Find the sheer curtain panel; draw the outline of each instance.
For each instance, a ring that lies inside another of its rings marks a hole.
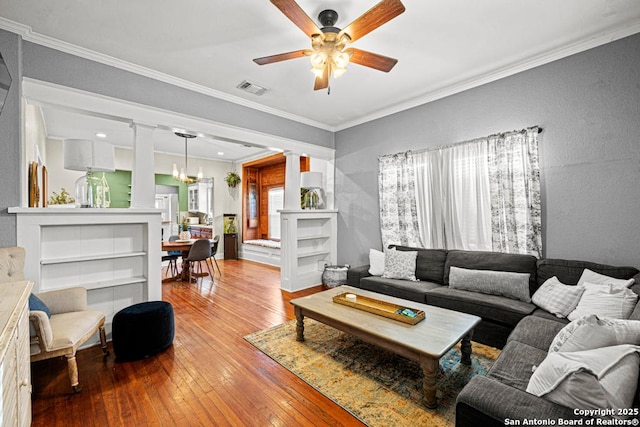
[[[529,254],[542,257],[540,189],[540,175],[538,153],[538,127],[524,130],[499,134],[429,151],[415,153],[416,199],[419,233],[427,248],[478,250]]]

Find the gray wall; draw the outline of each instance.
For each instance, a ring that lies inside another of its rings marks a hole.
[[[7,213],[7,208],[20,205],[20,179],[26,179],[26,168],[21,166],[21,87],[20,83],[23,76],[168,110],[184,114],[330,148],[334,148],[334,133],[215,98],[65,53],[29,42],[25,42],[16,34],[0,29],[0,51],[8,64],[13,80],[8,99],[0,116],[0,143],[2,147],[0,158],[0,240],[0,246],[16,245],[15,216]]]
[[[339,211],[338,261],[355,265],[367,264],[369,248],[380,248],[377,183],[377,156],[408,150],[417,150],[445,145],[499,132],[539,125],[545,129],[540,142],[543,215],[544,257],[578,259],[640,267],[640,76],[640,35],[635,35],[519,74],[384,118],[336,133],[336,205]]]
[[[7,213],[7,207],[18,206],[20,202],[20,182],[18,178],[22,173],[20,157],[20,144],[22,129],[20,118],[21,114],[21,87],[20,83],[21,63],[20,37],[12,33],[0,30],[0,50],[12,78],[12,82],[0,118],[0,227],[0,247],[15,246],[16,242],[16,235],[15,231],[16,223],[15,215]]]
[[[334,136],[332,132],[286,119],[226,101],[215,98],[85,59],[29,42],[23,42],[23,72],[24,76],[129,101],[152,106],[214,121],[327,147],[334,148]]]

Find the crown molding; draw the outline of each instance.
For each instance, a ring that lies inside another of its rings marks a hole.
[[[63,52],[130,72],[203,94],[225,101],[294,121],[328,131],[334,131],[333,126],[267,106],[195,83],[145,67],[104,54],[59,40],[33,31],[31,27],[0,17],[0,28],[20,35],[24,40]]]
[[[603,34],[568,45],[507,66],[461,82],[457,82],[446,87],[432,91],[411,99],[354,120],[343,123],[334,127],[335,132],[343,130],[409,109],[492,82],[575,54],[627,37],[640,32],[640,22]]]
[[[640,32],[640,23],[636,23],[585,39],[496,70],[428,92],[408,100],[363,116],[357,119],[343,122],[334,126],[279,110],[163,73],[106,55],[46,36],[32,31],[31,27],[0,17],[0,28],[21,35],[24,40],[127,71],[200,93],[290,120],[332,132],[340,131],[428,103],[543,65],[632,35]]]

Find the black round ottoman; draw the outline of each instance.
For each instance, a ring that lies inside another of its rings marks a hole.
[[[152,301],[139,303],[125,308],[114,315],[112,326],[112,342],[116,360],[121,361],[137,360],[157,354],[171,346],[174,338],[174,314],[172,304],[162,301]]]

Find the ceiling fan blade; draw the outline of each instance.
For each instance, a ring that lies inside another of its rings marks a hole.
[[[294,0],[271,0],[272,3],[286,16],[308,36],[310,37],[314,34],[320,34],[321,32],[317,25],[313,21]]]
[[[327,88],[329,84],[329,67],[325,66],[323,70],[323,75],[321,76],[316,77],[314,85],[314,90],[319,90]]]
[[[268,64],[287,60],[294,59],[310,55],[312,51],[305,49],[301,50],[279,54],[258,58],[252,60],[259,65],[264,65]]]
[[[392,58],[366,51],[354,48],[349,48],[344,51],[351,54],[350,62],[353,63],[372,68],[385,72],[389,72],[399,60]]]
[[[400,0],[382,0],[346,27],[341,33],[348,34],[352,42],[362,37],[404,12],[405,8]]]

